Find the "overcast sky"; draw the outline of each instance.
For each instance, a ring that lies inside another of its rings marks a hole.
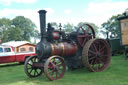
[[[36,24],[38,29],[39,29],[39,20],[38,11],[41,9],[45,9],[48,11],[47,16],[47,22],[52,22],[63,23],[61,24],[68,23],[66,22],[72,23],[76,25],[78,23],[82,21],[85,22],[91,22],[95,24],[100,27],[101,24],[109,19],[112,15],[116,15],[121,13],[125,11],[126,8],[128,8],[128,0],[0,0],[0,18],[4,17],[12,19],[13,18],[16,16],[22,15],[30,19]]]

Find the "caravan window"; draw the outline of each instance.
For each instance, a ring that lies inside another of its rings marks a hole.
[[[26,49],[22,47],[23,48],[20,48],[21,53],[22,52],[25,52],[26,50]]]
[[[34,52],[33,47],[29,47],[29,52],[33,52],[33,50]]]

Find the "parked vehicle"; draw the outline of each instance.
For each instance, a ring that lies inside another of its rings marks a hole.
[[[123,54],[124,50],[124,46],[122,44],[121,46],[120,40],[121,42],[120,38],[109,38],[111,39],[108,38],[106,39],[110,45],[111,49],[111,55],[114,56],[116,54]]]
[[[36,55],[35,52],[23,52],[15,53],[14,51],[14,47],[12,46],[4,45],[0,45],[0,64],[5,63],[16,62],[20,62],[21,63],[25,62],[26,58],[30,56],[35,56]]]

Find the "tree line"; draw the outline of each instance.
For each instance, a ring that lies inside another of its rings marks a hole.
[[[23,16],[16,16],[16,17],[11,20],[12,19],[4,18],[0,18],[0,41],[1,39],[4,44],[4,42],[13,41],[31,41],[31,38],[34,38],[34,40],[39,39],[40,39],[40,35],[39,31],[38,31],[36,26],[30,19],[26,18]],[[77,30],[80,25],[85,24],[87,23],[92,25],[96,32],[97,34],[98,32],[98,28],[99,30],[98,26],[94,25],[96,24],[85,22],[81,22],[76,26],[72,25],[74,24],[68,23],[63,25],[62,27],[62,31],[69,32],[71,32]],[[58,24],[55,22],[51,22],[51,24],[55,29],[59,29],[59,24]]]
[[[127,8],[125,12],[120,14],[114,15],[111,17],[105,22],[101,25],[101,31],[99,31],[103,34],[104,34],[105,37],[108,32],[108,38],[120,38],[121,33],[120,35],[121,31],[120,33],[120,23],[118,19],[119,17],[126,16],[126,11],[128,11],[128,10]]]
[[[23,40],[27,41],[30,41],[31,39],[31,37],[36,38],[38,38],[39,34],[38,29],[37,31],[36,26],[30,19],[23,17],[25,16],[16,16],[15,18],[11,20],[7,18],[1,18],[0,21],[0,38],[2,41],[3,42],[14,41],[12,40],[19,41],[25,41]]]
[[[74,25],[70,23],[64,24],[62,28],[62,31],[66,32],[70,32],[77,31],[78,28],[84,24],[89,24],[93,27],[95,31],[97,36],[98,36],[99,31],[99,27],[94,24],[95,23],[85,22],[79,22],[76,27],[75,25]],[[59,30],[59,24],[58,24],[55,22],[51,22],[51,24],[54,28],[58,28]]]
[[[2,42],[6,42],[15,40],[16,41],[31,41],[31,38],[34,38],[36,41],[36,39],[40,39],[40,34],[38,30],[37,29],[36,25],[29,19],[23,16],[16,16],[16,17],[11,20],[12,19],[4,18],[0,18],[0,40],[2,40]],[[103,34],[105,37],[108,31],[109,35],[109,39],[110,37],[113,38],[119,38],[120,34],[119,21],[117,19],[125,14],[123,13],[121,14],[115,15],[110,18],[100,26],[102,27],[100,28],[93,23],[85,22],[79,22],[75,27],[73,24],[69,23],[63,25],[63,29],[62,30],[66,32],[71,32],[77,30],[79,26],[83,25],[81,24],[86,24],[86,23],[91,25],[94,29],[96,33],[96,36],[99,37],[98,34],[99,32]],[[55,22],[51,22],[52,26],[55,28],[59,28],[59,25]],[[102,31],[99,31],[100,30]]]

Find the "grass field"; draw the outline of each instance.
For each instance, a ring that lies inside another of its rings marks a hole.
[[[0,66],[0,85],[128,85],[128,60],[124,60],[124,56],[113,56],[111,62],[111,63],[108,69],[104,71],[95,73],[94,72],[90,72],[86,69],[85,68],[79,69],[72,71],[67,71],[64,77],[64,78],[61,79],[56,81],[50,81],[46,78],[44,74],[42,76],[35,78],[29,78],[25,75],[24,71],[24,67],[23,65],[9,66],[5,66],[7,67]]]

